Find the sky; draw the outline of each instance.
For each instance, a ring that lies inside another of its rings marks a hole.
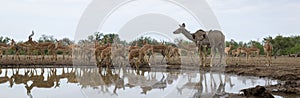
[[[233,39],[237,41],[262,40],[262,38],[269,36],[283,35],[284,36],[300,35],[298,28],[299,28],[300,24],[300,1],[298,0],[225,0],[207,0],[219,23],[222,31],[225,35],[227,40]],[[0,36],[12,38],[18,41],[27,40],[28,35],[34,30],[36,34],[34,35],[33,39],[37,40],[43,34],[52,35],[56,38],[61,39],[65,37],[72,39],[74,39],[77,26],[82,15],[91,1],[92,0],[2,0],[0,4]],[[197,30],[202,27],[190,21],[185,21],[187,28],[192,32]],[[175,13],[174,15],[182,13],[181,12],[171,11],[170,14]],[[112,30],[106,30],[109,32],[115,32]],[[192,1],[187,3],[193,3]]]

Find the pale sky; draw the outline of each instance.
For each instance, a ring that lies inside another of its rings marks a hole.
[[[237,41],[243,41],[256,40],[268,36],[275,36],[280,34],[285,36],[300,35],[298,31],[300,24],[300,0],[207,0],[216,16],[224,34],[225,34],[227,40],[233,39]],[[37,33],[33,37],[36,41],[42,34],[51,35],[59,39],[66,37],[74,39],[76,28],[81,16],[85,9],[92,0],[2,0],[0,4],[0,36],[9,37],[18,41],[22,40],[26,40],[28,35],[30,35],[32,29]],[[201,28],[201,26],[196,25],[192,22],[184,21],[190,31],[195,31]]]

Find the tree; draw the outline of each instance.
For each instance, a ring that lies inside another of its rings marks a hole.
[[[135,45],[136,41],[138,44],[138,46],[141,46],[139,47],[143,46],[143,42],[145,41],[149,44],[156,45],[154,44],[159,44],[159,42],[157,40],[150,37],[146,37],[142,36],[143,37],[139,37],[138,39],[128,43],[131,45]],[[172,44],[170,43],[165,43],[168,44]]]
[[[90,43],[96,43],[94,42],[98,41],[98,43],[103,42],[102,44],[112,43],[115,42],[123,44],[126,44],[126,41],[121,41],[118,34],[107,34],[103,35],[105,34],[99,32],[95,32],[93,35],[89,35],[87,39],[81,40],[77,43],[79,44]]]
[[[39,39],[38,42],[55,42],[56,39],[53,38],[55,37],[51,35],[47,35],[43,34]]]
[[[291,54],[299,53],[300,51],[300,44],[296,44],[296,45],[288,50],[288,53]]]
[[[244,42],[241,41],[237,44],[240,46],[244,46]]]
[[[273,54],[280,55],[286,55],[300,52],[300,49],[298,48],[300,43],[300,36],[296,36],[284,37],[281,35],[277,35],[279,36],[276,36],[273,40],[272,37],[263,38],[266,39],[271,39],[270,43],[271,42],[273,46]],[[263,42],[264,44],[264,41]]]
[[[120,41],[119,35],[117,34],[105,34],[103,38],[103,39],[107,39],[109,40],[104,40],[105,45],[107,43],[119,43]]]
[[[5,38],[1,36],[0,39],[0,43],[3,43],[8,44],[8,43],[11,39],[7,37],[5,37]]]
[[[64,38],[60,40],[63,46],[64,45],[69,45],[74,44],[74,41],[72,41],[68,38]]]
[[[87,41],[90,42],[94,42],[95,39],[93,35],[89,35]]]
[[[95,38],[96,41],[100,41],[101,38],[103,38],[104,34],[99,32],[95,32],[94,34]]]

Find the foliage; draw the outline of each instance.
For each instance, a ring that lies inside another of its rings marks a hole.
[[[0,43],[3,43],[8,44],[8,43],[11,39],[7,37],[5,37],[5,38],[1,36],[0,39]]]
[[[139,44],[137,45],[141,47],[142,45],[143,47],[143,42],[145,41],[149,44],[154,44],[152,45],[156,44],[160,44],[159,43],[157,40],[153,39],[152,39],[149,37],[143,37],[143,36],[139,38],[138,39],[128,43],[131,45],[135,45],[135,43]]]
[[[126,41],[124,40],[125,41],[120,40],[119,35],[117,34],[104,34],[99,32],[95,32],[93,35],[89,35],[87,39],[81,40],[77,43],[80,45],[86,43],[94,44],[96,42],[99,44],[116,43],[120,44],[127,45]]]
[[[60,40],[63,46],[64,45],[69,45],[74,44],[74,41],[72,41],[68,38],[64,38]]]
[[[300,42],[300,36],[298,36],[284,37],[281,35],[276,36],[273,40],[272,38],[271,42],[273,45],[274,49],[274,53],[278,55],[285,55],[292,54],[300,52],[299,46]]]
[[[55,42],[56,39],[53,38],[55,37],[51,35],[47,35],[43,34],[39,39],[38,42]]]
[[[269,36],[262,39],[265,39],[261,41],[254,41],[252,40],[248,42],[244,42],[240,41],[238,42],[233,39],[229,40],[231,41],[226,41],[226,47],[228,47],[230,43],[231,44],[233,49],[244,46],[247,47],[255,47],[260,49],[260,54],[264,54],[263,46],[265,43],[266,39],[269,39],[273,47],[273,55],[285,55],[299,53],[300,51],[300,36],[291,36],[287,37],[280,35],[277,36],[273,37]],[[96,32],[92,35],[88,36],[88,38],[84,40],[79,41],[78,44],[86,43],[90,43],[95,44],[93,43],[98,42],[98,44],[115,43],[126,45],[133,45],[137,42],[139,46],[142,46],[143,42],[145,41],[149,44],[153,45],[162,43],[150,37],[143,37],[143,36],[135,40],[130,42],[126,42],[125,40],[121,40],[118,34],[105,34],[98,32]],[[43,35],[39,38],[38,42],[55,42],[56,39],[53,36],[49,35]],[[61,41],[63,45],[67,45],[74,44],[74,41],[72,41],[68,38],[64,38],[59,41]],[[0,43],[4,43],[8,44],[11,39],[7,37],[0,36]],[[167,45],[170,45],[177,46],[173,43],[167,42],[163,42]],[[185,41],[184,40],[183,44],[188,44],[191,42]],[[179,38],[174,40],[175,43],[179,42]],[[9,51],[10,54],[13,51]]]
[[[269,36],[264,38],[265,39],[260,42],[258,41],[253,41],[245,42],[247,43],[240,41],[241,42],[237,42],[232,39],[230,41],[226,41],[226,47],[228,47],[230,43],[233,47],[231,48],[235,49],[239,47],[245,46],[246,47],[250,47],[252,46],[260,49],[260,54],[264,54],[264,52],[263,47],[266,39],[269,39],[273,47],[273,55],[286,55],[290,54],[299,53],[300,51],[300,36],[295,36],[285,37],[281,35],[277,35],[273,40],[273,38]]]

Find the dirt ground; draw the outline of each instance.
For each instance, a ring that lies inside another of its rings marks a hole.
[[[16,58],[12,59],[12,55],[8,55],[8,56],[7,58],[4,54],[2,59],[0,59],[0,65],[3,66],[9,66],[13,67],[16,66],[16,67],[20,66],[24,67],[28,66],[29,67],[33,65],[46,65],[57,66],[61,66],[72,65],[73,61],[72,63],[72,58],[65,57],[65,58],[64,60],[62,55],[59,55],[57,61],[53,60],[52,61],[50,56],[45,56],[45,59],[43,60],[42,61],[41,56],[35,57],[37,56],[33,56],[29,59],[27,59],[26,56],[22,55],[20,55],[20,60],[17,59],[19,58]]]
[[[282,57],[272,58],[271,66],[266,66],[264,57],[259,57],[261,58],[256,58],[246,64],[244,59],[239,62],[237,61],[231,61],[230,62],[226,68],[226,73],[231,73],[239,75],[253,76],[262,77],[266,77],[272,79],[280,80],[281,82],[278,84],[265,87],[266,89],[272,93],[279,95],[286,96],[293,94],[295,95],[293,96],[300,96],[300,58],[288,57]],[[229,60],[232,60],[232,58],[229,58]],[[234,94],[233,94],[233,96],[238,96]]]
[[[250,58],[247,62],[245,57],[236,58],[232,57],[226,57],[227,66],[222,70],[226,73],[248,76],[266,77],[272,79],[278,80],[282,81],[278,84],[265,87],[267,91],[268,91],[274,94],[286,96],[286,95],[293,94],[296,96],[300,95],[300,58],[290,57],[277,57],[276,60],[273,56],[271,63],[271,66],[266,66],[266,59],[263,57]],[[70,58],[66,57],[66,59],[62,59],[62,56],[60,55],[57,61],[50,60],[50,57],[48,57],[43,61],[34,57],[30,59],[26,59],[22,55],[20,61],[15,59],[11,59],[11,55],[7,58],[4,56],[0,61],[0,66],[16,66],[20,65],[25,66],[39,65],[62,66],[70,66],[74,63],[78,63],[85,60],[78,61],[74,61]],[[154,65],[150,65],[160,68],[161,67],[165,67],[169,69],[175,69],[173,70],[182,69],[195,69],[195,66],[199,67],[198,59],[195,56],[192,60],[190,57],[182,57],[181,66],[172,65],[160,64],[161,57],[157,57]],[[228,98],[238,98],[236,97],[243,98],[247,96],[236,94],[229,94]],[[200,70],[211,70],[211,67],[201,67]],[[207,63],[210,62],[208,58]]]

